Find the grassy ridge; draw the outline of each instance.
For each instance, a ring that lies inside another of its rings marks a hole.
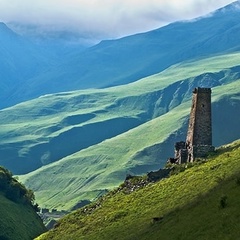
[[[173,151],[174,142],[177,137],[173,137],[169,142],[169,135],[174,132],[177,136],[181,135],[183,126],[186,125],[189,112],[190,102],[185,102],[166,114],[150,121],[138,127],[118,136],[83,150],[67,157],[59,161],[41,168],[20,178],[24,183],[36,192],[36,197],[39,204],[43,206],[67,209],[73,206],[81,199],[88,199],[92,200],[107,189],[115,187],[124,179],[127,173],[142,174],[154,169],[157,169],[162,166]],[[238,107],[240,98],[238,92],[239,80],[227,85],[215,88],[213,92],[213,107],[222,99],[229,100],[232,96],[237,100],[234,102]],[[214,133],[216,138],[220,137],[222,131]],[[46,179],[51,179],[51,185],[45,180]],[[168,148],[170,151],[169,155],[165,155]],[[239,135],[237,129],[235,129],[236,135]],[[226,95],[222,93],[224,88]],[[218,119],[218,115],[214,116]],[[235,113],[238,113],[236,108]]]
[[[238,200],[240,196],[239,174],[240,170],[239,158],[240,152],[240,141],[224,147],[218,150],[216,155],[209,157],[207,162],[203,164],[197,165],[169,178],[153,184],[129,194],[121,192],[113,194],[109,194],[97,205],[98,207],[92,211],[90,206],[88,211],[82,209],[78,210],[62,219],[56,228],[38,238],[42,240],[47,239],[65,239],[122,239],[162,239],[226,239],[237,239],[239,236],[239,211],[240,205]],[[163,217],[160,221],[152,222],[155,217]],[[224,198],[225,204],[221,203]]]
[[[236,67],[239,63],[239,53],[235,53],[206,59],[195,62],[190,62],[177,65],[170,68],[156,75],[141,80],[132,84],[107,89],[79,91],[74,92],[49,95],[0,111],[1,137],[0,142],[1,150],[0,154],[1,158],[1,164],[5,166],[16,174],[22,174],[36,169],[43,165],[56,161],[71,154],[107,139],[118,135],[149,120],[164,114],[180,104],[190,98],[193,87],[201,85],[206,86],[216,86],[222,84],[226,84],[237,79],[237,72]],[[107,127],[108,131],[101,131],[96,134],[96,129],[102,129]],[[62,148],[59,146],[69,143],[68,147]],[[125,120],[124,124],[118,123]],[[77,138],[77,141],[71,140]]]
[[[140,169],[137,171],[141,173],[148,169],[151,170],[154,165],[156,169],[159,165],[158,159],[153,159],[147,162],[144,158],[140,162],[136,159],[141,157],[135,154],[136,149],[145,148],[147,144],[151,145],[155,145],[160,133],[163,141],[168,135],[167,130],[171,128],[170,123],[163,116],[160,120],[162,124],[160,128],[157,125],[157,119],[145,124],[137,129],[132,130],[124,134],[103,142],[95,146],[88,148],[59,161],[41,168],[25,176],[21,176],[20,180],[30,186],[35,190],[37,199],[39,204],[46,204],[46,206],[55,206],[58,208],[68,208],[75,204],[81,199],[94,199],[96,196],[107,188],[112,188],[118,185],[125,177],[127,172],[132,172],[138,165]],[[143,138],[140,136],[145,133],[148,128],[149,137]],[[51,186],[43,178],[51,179]],[[176,129],[180,126],[176,124]],[[182,113],[179,110],[179,115]]]
[[[217,127],[214,134],[214,144],[219,145],[238,138],[237,118],[231,118],[225,119],[223,115],[226,112],[237,115],[239,111],[239,81],[237,81],[238,73],[239,53],[235,53],[212,57],[194,62],[188,62],[176,65],[158,74],[127,85],[105,89],[80,91],[49,95],[0,111],[1,137],[0,141],[1,149],[1,164],[22,173],[34,170],[46,164],[50,164],[21,178],[24,183],[36,192],[37,201],[43,206],[54,208],[70,208],[82,199],[93,199],[107,189],[117,186],[124,178],[127,173],[141,174],[153,169],[157,169],[172,154],[174,141],[181,140],[185,138],[190,103],[189,99],[195,86],[211,86],[224,85],[213,88],[213,98],[215,102],[213,106],[215,121],[213,125]],[[223,124],[229,124],[228,131],[223,131]],[[54,183],[51,187],[46,179]],[[50,163],[61,159],[60,163]]]

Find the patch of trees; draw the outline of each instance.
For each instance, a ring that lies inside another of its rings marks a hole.
[[[11,201],[24,203],[32,205],[36,210],[37,206],[35,205],[34,204],[35,197],[33,191],[29,189],[28,189],[22,184],[18,182],[16,178],[13,177],[12,173],[8,170],[0,166],[0,190],[7,198],[11,200]]]

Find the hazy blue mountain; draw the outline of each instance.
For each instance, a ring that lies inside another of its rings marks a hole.
[[[239,21],[240,15],[239,1],[206,16],[190,21],[186,21],[173,23],[161,28],[145,33],[138,34],[120,39],[115,40],[103,41],[97,45],[90,48],[79,54],[74,55],[71,60],[36,77],[29,80],[27,89],[23,84],[22,89],[17,92],[16,96],[26,95],[26,99],[33,98],[42,94],[73,90],[85,88],[100,88],[108,86],[119,85],[135,81],[139,79],[163,70],[172,65],[185,60],[202,58],[204,56],[222,52],[230,52],[240,49],[240,25]]]
[[[15,83],[17,83],[17,80],[22,80],[25,78],[32,77],[36,72],[40,70],[36,67],[36,63],[40,60],[41,56],[37,55],[33,46],[23,38],[18,35],[7,27],[4,23],[0,23],[0,63],[1,79],[1,83],[11,83],[12,80]]]
[[[207,16],[189,21],[177,22],[149,32],[138,34],[120,39],[104,41],[83,51],[74,46],[73,48],[66,47],[64,38],[67,34],[63,32],[44,38],[39,38],[39,42],[38,46],[33,46],[7,28],[4,24],[1,24],[1,35],[0,68],[2,79],[2,87],[1,103],[0,107],[9,106],[19,102],[31,99],[49,93],[89,88],[99,88],[110,86],[125,84],[159,72],[176,63],[191,59],[201,58],[207,55],[223,52],[230,52],[240,49],[240,24],[238,20],[240,16],[239,2],[235,2]],[[70,38],[77,40],[75,35]],[[33,38],[37,37],[33,33]]]
[[[71,58],[71,54],[82,51],[86,47],[79,43],[72,40],[74,37],[73,35],[70,40],[63,37],[68,33],[63,33],[53,34],[49,36],[45,35],[31,36],[18,34],[10,29],[6,24],[0,22],[0,89],[1,93],[0,98],[0,108],[13,105],[25,99],[24,92],[19,95],[15,94],[22,85],[24,91],[30,88],[31,83],[27,81],[50,69],[57,64],[58,64]]]
[[[25,84],[26,80],[30,78],[39,74],[43,71],[44,68],[48,67],[51,62],[48,58],[42,51],[29,41],[14,32],[3,23],[0,23],[0,89],[1,93],[0,98],[0,107],[7,105],[11,98],[14,93],[15,89],[19,88],[23,84]]]
[[[37,25],[27,24],[23,24],[16,22],[8,22],[9,27],[19,34],[25,38],[30,40],[44,51],[48,51],[51,55],[55,55],[58,61],[62,61],[62,60],[66,61],[68,56],[75,52],[75,54],[80,52],[88,47],[92,46],[98,42],[94,37],[85,34],[72,31],[68,30],[61,30],[43,27]]]

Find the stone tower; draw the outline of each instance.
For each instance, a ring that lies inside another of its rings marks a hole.
[[[205,157],[207,153],[214,150],[212,143],[212,130],[211,107],[211,88],[198,88],[200,87],[194,89],[193,93],[191,110],[188,131],[186,141],[186,146],[188,154],[188,158],[187,161],[192,162],[196,158],[201,157]]]
[[[189,125],[187,135],[186,142],[177,142],[175,145],[175,162],[181,163],[188,162],[193,162],[195,158],[205,157],[210,151],[214,151],[214,147],[212,145],[212,130],[211,107],[211,88],[201,88],[199,87],[194,89],[193,93],[191,110],[190,114]]]

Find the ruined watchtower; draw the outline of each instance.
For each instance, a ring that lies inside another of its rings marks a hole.
[[[186,141],[186,145],[188,152],[188,161],[192,161],[198,157],[204,157],[209,151],[213,150],[212,141],[212,130],[211,107],[211,88],[195,88],[193,92],[192,103],[188,131]]]
[[[214,150],[214,148],[212,145],[212,130],[211,107],[211,88],[201,88],[199,87],[194,89],[193,93],[191,110],[187,135],[186,142],[179,142],[175,144],[175,158],[179,163],[188,162],[192,162],[195,158],[202,157],[206,157],[207,153]]]

